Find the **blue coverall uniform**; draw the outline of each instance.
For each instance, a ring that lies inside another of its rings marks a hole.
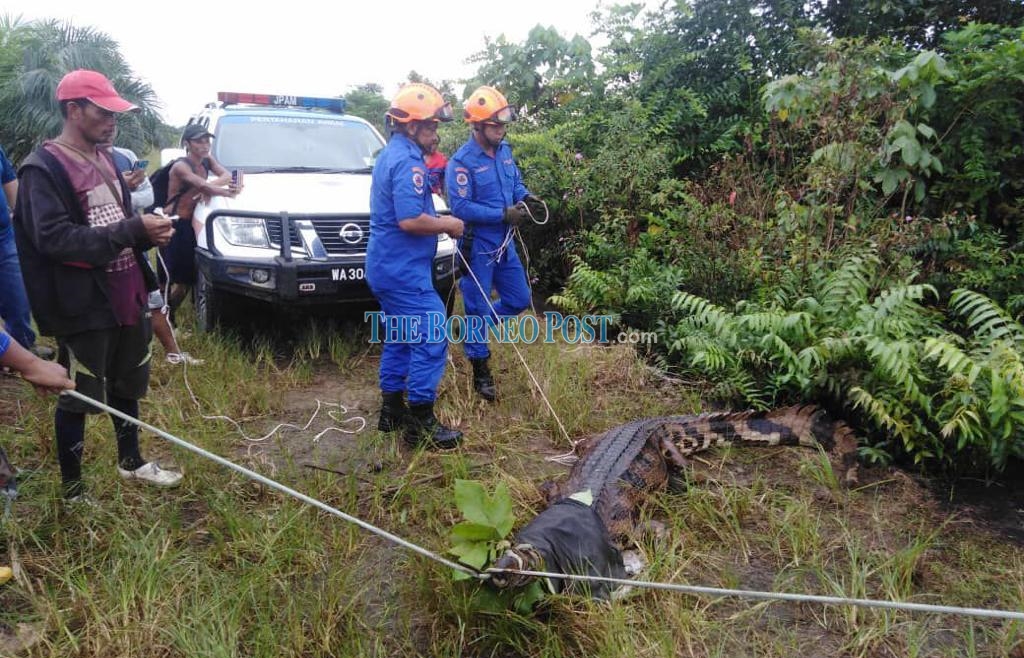
[[[7,203],[4,193],[0,190],[0,315],[6,325],[6,329],[17,342],[27,349],[31,349],[35,345],[36,337],[31,325],[31,311],[25,288]],[[0,187],[16,179],[16,171],[0,146]]]
[[[420,318],[420,327],[427,327],[427,313],[434,312],[445,315],[445,307],[433,285],[432,266],[438,243],[437,235],[415,235],[402,230],[399,221],[418,217],[422,214],[436,215],[422,150],[417,144],[401,133],[395,133],[375,161],[370,196],[370,234],[367,250],[367,281],[385,316],[416,316]],[[423,330],[391,343],[386,330],[379,374],[381,392],[388,393],[408,391],[409,404],[433,403],[446,363],[447,341],[429,342]]]
[[[498,317],[515,316],[528,307],[530,302],[530,291],[525,271],[514,245],[510,243],[503,251],[501,246],[512,228],[503,222],[505,208],[516,204],[530,194],[525,186],[508,144],[504,141],[496,148],[494,157],[489,156],[472,137],[449,160],[445,177],[452,214],[466,222],[466,232],[459,244],[461,250],[467,241],[471,244],[470,253],[462,251],[479,283],[468,273],[461,278],[460,286],[467,315],[493,317],[487,303],[491,289],[497,289],[500,297],[493,305]],[[465,341],[464,346],[466,356],[471,359],[487,359],[490,353],[487,343]]]

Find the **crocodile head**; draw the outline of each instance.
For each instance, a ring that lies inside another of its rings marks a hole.
[[[529,544],[521,544],[509,549],[493,563],[492,568],[500,570],[505,569],[511,569],[521,571],[543,571],[545,562],[542,555],[536,548]],[[523,574],[503,572],[492,574],[491,581],[497,588],[519,588],[528,584],[536,577]]]
[[[574,579],[557,577],[553,574],[622,578],[626,576],[620,552],[609,540],[604,524],[591,505],[571,497],[562,500],[547,508],[516,534],[514,546],[503,554],[491,567],[498,569],[512,569],[519,571],[547,572],[554,575],[543,578],[542,583],[548,592],[554,594],[570,591],[585,592],[594,598],[607,598],[612,589],[608,584],[599,582],[586,583],[574,588]],[[495,587],[521,587],[530,583],[536,577],[517,573],[492,573],[491,580]]]

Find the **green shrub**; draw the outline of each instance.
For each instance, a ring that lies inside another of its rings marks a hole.
[[[862,452],[870,459],[886,461],[894,457],[907,457],[918,463],[926,461],[960,468],[1005,466],[1007,458],[1024,456],[1024,329],[998,305],[979,293],[957,289],[949,302],[953,321],[963,318],[962,337],[944,326],[942,314],[924,304],[937,296],[933,286],[907,281],[880,289],[880,261],[872,252],[848,255],[835,270],[814,276],[805,285],[784,280],[775,290],[777,298],[763,305],[742,301],[732,311],[689,293],[677,292],[671,303],[685,317],[667,329],[668,351],[681,359],[688,373],[706,378],[713,396],[735,404],[763,408],[812,399],[843,408],[867,436]]]

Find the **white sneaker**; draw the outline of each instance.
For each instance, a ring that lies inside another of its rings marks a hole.
[[[138,479],[160,487],[174,487],[178,485],[182,478],[182,473],[178,472],[161,469],[156,462],[149,462],[132,471],[123,469],[118,465],[118,471],[121,477],[126,480]]]
[[[202,359],[196,358],[185,352],[181,352],[179,353],[167,353],[166,358],[167,362],[173,365],[184,363],[190,366],[195,366],[202,365],[205,361]]]

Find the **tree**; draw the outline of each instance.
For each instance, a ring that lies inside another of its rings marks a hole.
[[[55,136],[61,130],[62,120],[54,92],[59,81],[68,72],[81,68],[97,70],[108,77],[122,96],[140,107],[142,111],[124,114],[119,122],[119,143],[137,152],[144,152],[157,143],[161,122],[157,113],[158,102],[151,87],[137,78],[119,51],[118,43],[105,34],[90,27],[77,27],[70,23],[54,19],[27,22],[5,16],[0,23],[0,43],[3,53],[0,57],[0,139],[13,160],[18,161],[24,157],[43,139]]]
[[[346,112],[350,114],[364,119],[370,122],[380,131],[384,132],[384,115],[389,106],[389,100],[383,96],[382,87],[375,83],[366,83],[351,90],[344,95],[346,103]]]
[[[486,40],[484,49],[471,56],[468,61],[480,64],[476,77],[468,82],[463,95],[467,96],[478,86],[484,84],[495,86],[508,98],[510,104],[519,109],[522,114],[533,117],[566,105],[579,94],[590,90],[594,82],[594,64],[590,43],[578,35],[566,40],[552,27],[536,25],[522,44],[509,43],[502,34],[494,41]]]
[[[859,36],[896,38],[913,48],[935,48],[941,45],[942,33],[962,27],[969,22],[1015,26],[1024,22],[1024,3],[1016,0],[813,0],[807,5],[811,16],[836,37]]]
[[[419,83],[426,84],[433,87],[439,91],[443,97],[450,100],[455,98],[454,86],[454,82],[450,80],[444,79],[439,82],[435,82],[414,70],[411,70],[408,75],[407,83]]]

